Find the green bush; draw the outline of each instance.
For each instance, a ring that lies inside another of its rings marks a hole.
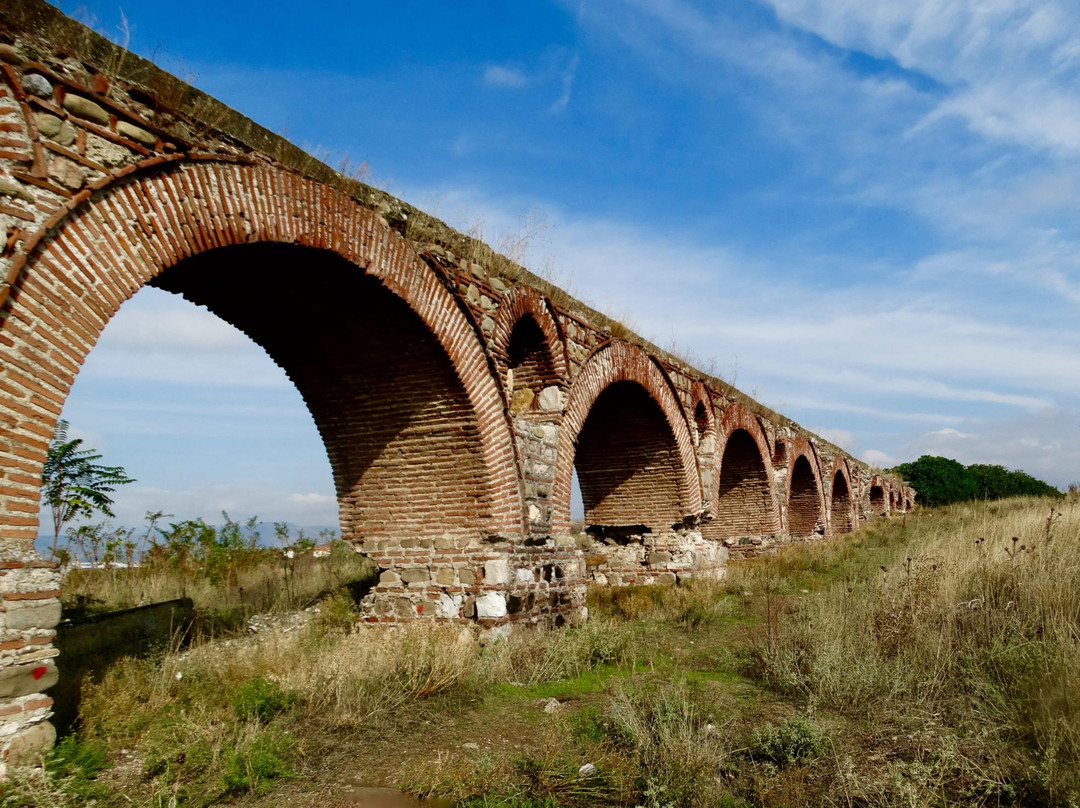
[[[781,766],[812,761],[819,757],[824,750],[825,740],[824,732],[809,716],[801,715],[786,720],[778,725],[768,723],[754,731],[751,736],[749,746],[751,756],[757,759],[771,761]]]
[[[279,684],[261,677],[255,677],[242,684],[230,698],[230,703],[237,716],[243,720],[253,719],[265,723],[294,704],[298,697],[296,693],[284,691]]]
[[[261,730],[254,737],[227,753],[224,759],[224,772],[222,784],[227,793],[235,795],[246,793],[265,794],[277,780],[293,777],[295,773],[286,758],[293,744],[292,739],[284,733]]]
[[[313,627],[317,633],[325,634],[332,633],[347,633],[355,627],[359,614],[356,602],[346,587],[341,587],[322,599],[319,603],[319,611],[313,623]]]

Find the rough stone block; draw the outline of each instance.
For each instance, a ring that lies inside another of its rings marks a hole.
[[[53,88],[51,83],[42,75],[35,73],[27,73],[22,80],[22,88],[26,93],[43,98],[51,98],[53,93]]]
[[[48,629],[55,627],[59,623],[61,616],[61,605],[59,599],[49,599],[45,600],[19,600],[6,602],[6,612],[3,623],[6,630],[10,631],[14,630],[19,631],[37,628]]]
[[[127,122],[122,121],[117,124],[117,133],[122,136],[148,147],[153,147],[156,143],[157,137],[146,130],[136,126]]]
[[[407,584],[422,583],[429,583],[431,579],[431,575],[427,568],[419,567],[405,569],[401,571],[400,576],[402,581]]]
[[[98,104],[88,99],[69,93],[64,99],[64,108],[75,115],[101,125],[109,125],[109,114]]]
[[[562,396],[559,388],[555,385],[544,388],[539,395],[539,406],[541,410],[549,412],[556,412],[562,410]]]
[[[475,602],[476,612],[478,618],[499,618],[506,617],[508,613],[506,601],[503,595],[497,592],[491,592],[478,597]]]
[[[8,699],[35,693],[42,692],[58,682],[58,672],[56,666],[51,661],[12,666],[0,669],[0,699]]]
[[[41,755],[52,747],[56,739],[56,730],[49,721],[42,721],[28,727],[14,736],[8,744],[3,754],[5,761],[8,765],[29,765],[37,762]]]
[[[402,580],[400,575],[396,572],[392,570],[385,570],[380,574],[379,585],[386,586],[397,586],[401,584]]]
[[[484,581],[489,584],[506,584],[510,582],[510,569],[507,559],[497,559],[485,562],[484,567]]]

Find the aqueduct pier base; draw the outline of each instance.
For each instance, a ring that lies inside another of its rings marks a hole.
[[[848,531],[864,520],[913,507],[914,492],[721,382],[690,367],[476,242],[382,192],[339,175],[282,139],[36,0],[17,0],[0,7],[0,532],[0,759],[23,761],[52,741],[48,687],[56,680],[54,629],[60,615],[58,571],[36,554],[41,472],[50,438],[78,369],[118,307],[147,284],[181,294],[246,332],[285,371],[301,393],[324,442],[336,485],[343,536],[379,563],[381,578],[366,602],[366,621],[433,619],[473,622],[496,635],[517,623],[556,625],[583,619],[585,582],[646,583],[717,574],[729,555]],[[585,508],[586,535],[570,531],[571,478],[576,468]]]

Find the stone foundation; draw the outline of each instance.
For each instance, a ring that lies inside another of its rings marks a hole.
[[[585,552],[585,561],[589,579],[599,585],[619,586],[647,584],[679,583],[694,577],[723,577],[729,550],[721,544],[704,538],[696,531],[659,533],[641,533],[624,536],[591,538]]]
[[[401,622],[419,618],[476,623],[486,630],[505,633],[513,622],[552,627],[577,623],[585,618],[585,557],[571,540],[548,537],[513,541],[505,537],[468,538],[448,536],[434,539],[384,539],[364,541],[362,548],[380,567],[379,581],[362,603],[362,619],[369,623]]]

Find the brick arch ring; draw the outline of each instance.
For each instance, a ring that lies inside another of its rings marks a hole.
[[[649,355],[641,348],[622,341],[610,341],[598,347],[585,361],[574,380],[569,392],[559,437],[552,494],[553,506],[553,531],[565,533],[570,530],[570,508],[571,482],[578,436],[593,405],[602,392],[618,381],[630,381],[639,384],[659,406],[672,433],[678,451],[681,469],[679,485],[687,515],[698,514],[701,508],[701,495],[693,441],[683,408],[671,388],[669,381]]]
[[[843,455],[837,455],[834,459],[829,474],[828,519],[828,535],[835,535],[834,516],[832,509],[833,497],[833,490],[837,474],[843,476],[849,492],[850,511],[849,515],[853,529],[858,526],[858,512],[856,507],[859,497],[853,487],[849,463]]]
[[[792,473],[794,469],[795,463],[800,456],[806,458],[810,466],[815,483],[820,511],[823,521],[826,517],[827,510],[821,476],[821,468],[819,458],[816,449],[811,441],[802,435],[798,435],[791,440],[788,456],[788,465],[786,501],[790,502],[792,479]]]
[[[118,307],[158,274],[183,259],[218,247],[259,242],[295,244],[333,252],[372,276],[413,310],[440,343],[462,384],[475,415],[487,476],[492,531],[520,531],[525,524],[523,502],[516,476],[517,458],[509,420],[503,408],[490,404],[502,398],[477,335],[445,287],[405,241],[377,215],[331,187],[273,167],[229,161],[190,159],[165,165],[158,159],[153,171],[121,171],[109,183],[78,194],[46,223],[46,229],[34,235],[16,262],[10,295],[0,310],[0,378],[15,392],[11,405],[18,414],[0,447],[0,467],[17,465],[37,476],[45,459],[48,440],[81,363]],[[37,513],[37,490],[25,492],[19,509]],[[6,514],[0,517],[0,530],[16,524]]]
[[[779,530],[780,521],[778,505],[773,484],[774,474],[771,453],[768,440],[760,421],[754,413],[742,402],[735,401],[724,408],[717,426],[717,437],[714,455],[714,491],[709,493],[714,500],[718,498],[723,455],[730,437],[738,429],[745,430],[752,438],[756,444],[765,468],[770,500],[770,522]]]
[[[495,316],[495,324],[492,336],[492,351],[504,369],[507,363],[510,338],[514,327],[523,316],[532,316],[540,328],[552,362],[553,368],[559,379],[561,386],[565,384],[568,377],[568,361],[565,343],[546,299],[534,288],[522,285],[516,287],[505,296]]]
[[[690,412],[689,421],[695,425],[695,434],[697,430],[696,415],[698,405],[702,404],[705,414],[705,431],[699,436],[703,438],[716,430],[716,416],[711,397],[705,385],[700,381],[694,383],[691,389]]]

